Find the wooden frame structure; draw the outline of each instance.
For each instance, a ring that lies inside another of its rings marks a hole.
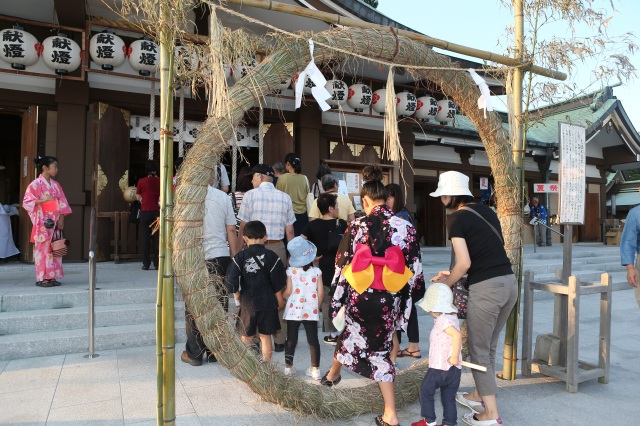
[[[580,284],[578,277],[570,275],[567,286],[561,283],[545,283],[532,281],[534,276],[533,271],[525,271],[523,302],[523,309],[522,374],[529,378],[532,372],[546,375],[566,382],[566,391],[573,393],[577,393],[579,383],[597,378],[601,384],[607,384],[609,380],[610,356],[611,315],[612,287],[611,276],[607,273],[602,273],[600,283],[590,283]],[[554,315],[554,323],[560,321],[565,323],[563,328],[567,332],[560,336],[566,351],[566,358],[561,356],[564,365],[550,366],[539,360],[533,360],[533,312],[534,290],[539,290],[553,293],[563,306],[568,306],[568,315],[563,320],[561,312],[556,309]],[[600,321],[598,365],[579,360],[579,324],[580,296],[600,293]]]

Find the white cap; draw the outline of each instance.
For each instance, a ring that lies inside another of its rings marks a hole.
[[[423,299],[417,305],[428,312],[453,313],[457,313],[458,309],[453,304],[453,293],[449,286],[443,283],[434,283],[429,286]]]
[[[440,175],[439,178],[438,186],[435,192],[430,193],[430,196],[437,197],[445,195],[450,196],[455,196],[464,195],[473,196],[469,189],[469,177],[457,171],[448,171]]]

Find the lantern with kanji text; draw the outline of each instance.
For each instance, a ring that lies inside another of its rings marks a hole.
[[[355,84],[350,86],[348,90],[347,104],[356,112],[363,112],[364,108],[368,108],[371,104],[372,100],[372,91],[370,87],[364,84]]]
[[[0,54],[0,58],[11,65],[12,69],[23,70],[28,66],[35,64],[40,56],[41,46],[35,37],[21,28],[16,26],[12,29],[7,29],[0,31],[0,41],[2,48]]]
[[[78,69],[83,56],[77,43],[65,35],[61,33],[55,36],[47,37],[42,43],[42,59],[46,65],[53,70],[59,75],[65,75]]]
[[[238,82],[242,78],[249,74],[252,69],[256,67],[257,64],[255,60],[249,60],[251,61],[246,61],[239,63],[237,63],[232,66],[231,77],[234,82]]]
[[[107,70],[110,71],[117,67],[121,66],[124,62],[127,51],[124,41],[111,30],[106,30],[96,34],[90,39],[90,54],[93,61],[101,66],[103,70]]]
[[[332,109],[336,109],[342,104],[346,103],[348,95],[348,86],[342,80],[328,80],[325,87],[330,94],[332,98],[327,99],[327,103],[331,106]]]
[[[129,57],[129,61],[133,69],[137,70],[141,76],[148,76],[153,72],[155,73],[157,69],[159,61],[159,52],[158,45],[150,39],[145,37],[143,39],[132,42],[128,49]]]
[[[408,117],[414,114],[416,110],[417,106],[417,99],[415,95],[409,92],[402,92],[396,95],[397,100],[396,111],[396,115],[400,117]]]
[[[429,96],[425,96],[417,99],[417,103],[415,116],[418,120],[423,121],[427,121],[430,119],[434,119],[438,111],[438,101],[434,98]]]
[[[372,100],[371,104],[373,110],[383,116],[386,108],[386,88],[382,88],[375,91],[372,96]]]
[[[446,99],[438,101],[438,112],[436,113],[435,120],[438,122],[446,124],[448,122],[452,122],[455,118],[456,111],[456,107],[455,103],[451,100]]]
[[[307,76],[305,80],[305,82],[303,86],[303,94],[307,95],[311,95],[311,91],[314,86],[315,88],[315,84],[311,79],[311,78]],[[292,78],[291,83],[291,87],[295,88],[298,78],[298,74],[297,74]]]

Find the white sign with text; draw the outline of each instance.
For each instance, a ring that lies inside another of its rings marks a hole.
[[[562,224],[576,224],[580,225],[584,224],[586,183],[585,179],[586,173],[586,169],[585,152],[586,148],[584,127],[565,123],[559,123],[559,161],[559,179],[560,183],[559,202],[559,222]]]

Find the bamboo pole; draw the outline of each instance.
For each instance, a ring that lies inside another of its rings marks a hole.
[[[554,79],[564,81],[568,76],[564,73],[531,64],[525,64],[521,58],[513,58],[484,50],[472,48],[410,31],[399,29],[393,29],[400,35],[415,41],[423,42],[435,47],[452,52],[490,61],[509,66],[517,66],[524,65],[524,69],[529,72]],[[342,16],[337,14],[325,12],[268,0],[224,0],[225,3],[231,3],[242,6],[247,6],[305,17],[320,20],[327,23],[356,28],[381,30],[388,27]]]
[[[513,101],[511,110],[508,118],[513,121],[511,139],[513,158],[517,170],[519,194],[519,205],[522,212],[524,189],[524,152],[526,143],[523,133],[522,97],[523,89],[523,70],[515,67],[511,80]],[[518,332],[519,306],[522,282],[522,273],[524,249],[524,226],[521,230],[521,241],[518,258],[516,275],[518,280],[518,296],[517,301],[510,314],[506,326],[503,356],[503,371],[501,377],[506,380],[515,380],[517,365],[517,350]],[[523,0],[513,0],[515,28],[515,48],[514,55],[516,60],[522,61],[524,56],[524,15]]]
[[[175,425],[175,334],[174,289],[172,260],[172,240],[173,190],[172,186],[173,156],[173,77],[175,41],[174,30],[172,24],[170,7],[165,1],[160,5],[165,25],[161,27],[159,40],[160,48],[160,116],[161,168],[160,245],[160,258],[159,279],[163,281],[162,290],[162,336],[163,358],[163,391],[162,396],[164,425]]]

